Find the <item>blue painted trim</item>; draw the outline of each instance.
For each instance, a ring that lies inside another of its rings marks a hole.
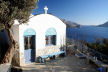
[[[55,29],[53,28],[49,28],[46,32],[46,36],[49,35],[56,35],[57,34]]]
[[[31,35],[35,35],[36,34],[35,30],[34,30],[31,28],[28,29],[24,31],[24,36]]]

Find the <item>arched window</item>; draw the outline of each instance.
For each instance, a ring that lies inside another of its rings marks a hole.
[[[46,40],[46,45],[56,45],[56,30],[53,28],[49,28],[46,32],[45,38]]]

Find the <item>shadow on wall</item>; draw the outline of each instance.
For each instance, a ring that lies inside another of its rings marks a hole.
[[[0,32],[0,62],[2,60],[3,56],[6,52],[9,46],[9,38],[6,30],[2,30],[4,31]]]

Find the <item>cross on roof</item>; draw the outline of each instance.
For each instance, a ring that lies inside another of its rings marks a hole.
[[[47,6],[44,7],[45,13],[46,14],[47,14],[47,10],[48,10]]]

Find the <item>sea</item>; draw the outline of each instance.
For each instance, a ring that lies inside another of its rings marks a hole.
[[[90,26],[82,26],[79,28],[67,28],[66,31],[66,37],[71,39],[78,40],[85,40],[85,41],[90,43],[95,42],[97,38],[100,39],[101,42],[103,38],[108,38],[108,27],[104,27]]]

